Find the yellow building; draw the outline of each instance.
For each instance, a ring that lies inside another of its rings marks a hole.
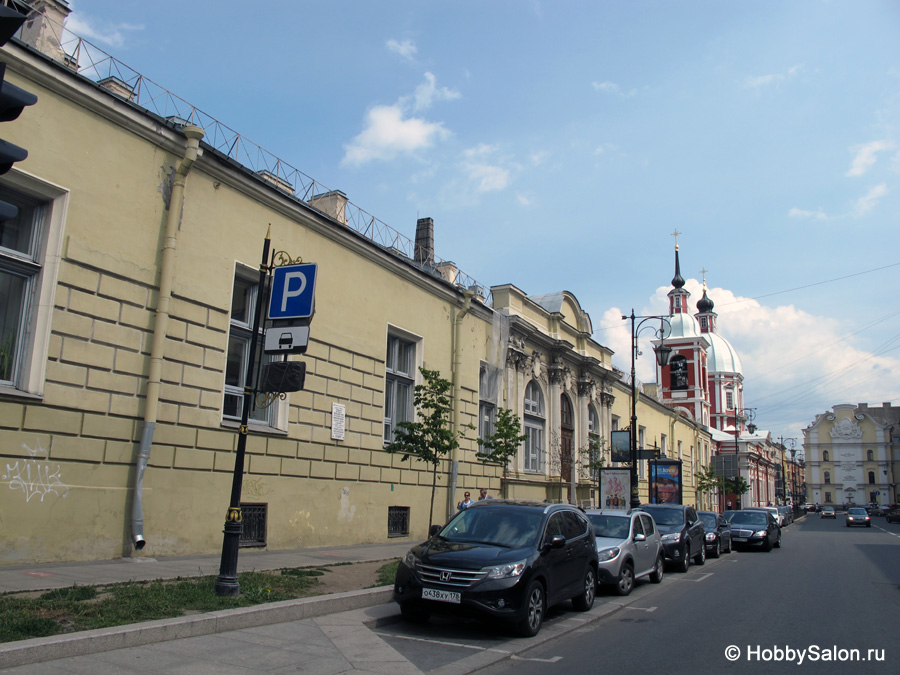
[[[453,424],[466,434],[459,451],[439,464],[436,521],[452,512],[463,491],[486,487],[494,496],[591,502],[593,479],[583,457],[592,440],[606,440],[631,391],[611,365],[611,352],[591,339],[591,320],[569,292],[529,297],[510,284],[485,289],[434,253],[430,218],[417,222],[416,244],[260,148],[247,153],[247,141],[178,99],[175,113],[152,106],[166,98],[139,76],[97,77],[97,50],[65,33],[51,15],[46,25],[2,47],[8,81],[36,94],[39,102],[3,128],[4,138],[29,149],[29,157],[0,178],[0,199],[19,206],[19,217],[1,225],[0,300],[6,309],[0,332],[0,534],[4,562],[105,559],[128,555],[176,555],[219,551],[235,461],[263,246],[268,234],[277,261],[301,259],[319,264],[308,351],[298,358],[308,366],[304,389],[254,407],[250,416],[240,497],[245,517],[241,545],[276,549],[424,538],[431,508],[432,467],[384,452],[398,422],[413,419],[412,394],[425,366],[453,382]],[[650,445],[656,439],[693,468],[708,460],[708,435],[644,395],[638,413]],[[483,435],[498,407],[515,410],[526,431],[527,443],[506,469],[478,461],[477,425]],[[692,503],[691,477],[685,480],[685,499]],[[66,9],[50,1],[44,9]]]

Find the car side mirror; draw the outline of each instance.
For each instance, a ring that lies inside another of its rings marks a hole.
[[[646,535],[645,535],[641,533],[636,533],[633,538],[634,543],[635,542],[641,542],[646,541]]]
[[[442,527],[441,525],[432,525],[429,530],[429,538],[433,537],[441,531]]]
[[[555,534],[557,535],[552,535],[548,542],[547,541],[545,545],[545,549],[557,549],[565,547],[566,541],[565,537],[560,534]]]

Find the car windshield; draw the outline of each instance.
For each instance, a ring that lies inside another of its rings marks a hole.
[[[716,530],[718,527],[718,521],[716,516],[711,514],[701,514],[700,517],[705,527],[706,531]]]
[[[866,511],[864,509],[860,508],[852,508],[848,509],[848,514],[851,515],[861,515],[863,516],[868,515]]]
[[[587,514],[589,519],[593,525],[596,536],[618,539],[625,539],[629,537],[630,521],[630,517],[626,516],[618,516],[594,514]]]
[[[824,507],[823,506],[823,511],[828,512],[833,512],[835,508],[828,506]]]
[[[523,548],[532,543],[539,533],[542,514],[538,509],[493,506],[464,509],[438,534],[445,540],[456,543],[473,543],[500,546],[510,548]]]
[[[733,524],[737,524],[765,527],[768,523],[766,513],[758,511],[740,511],[734,513],[729,521]]]
[[[683,524],[684,520],[684,510],[672,508],[640,507],[642,510],[650,514],[658,525],[667,526],[678,526]]]

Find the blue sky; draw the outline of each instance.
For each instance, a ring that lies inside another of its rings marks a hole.
[[[683,274],[696,302],[701,297],[702,269],[719,316],[719,332],[740,351],[745,371],[745,405],[757,408],[757,423],[776,437],[801,439],[800,430],[835,403],[900,403],[900,227],[900,3],[887,0],[698,1],[411,1],[127,2],[119,0],[70,0],[69,29],[333,190],[412,239],[417,217],[434,218],[437,253],[486,286],[512,283],[531,295],[570,290],[592,317],[596,340],[616,350],[615,365],[630,369],[629,335],[621,314],[666,312],[677,228]],[[640,379],[652,381],[652,359],[646,349],[637,369]]]

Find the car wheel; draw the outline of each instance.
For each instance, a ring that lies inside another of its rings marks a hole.
[[[704,565],[706,560],[706,550],[705,543],[701,541],[700,549],[698,553],[694,557],[694,562],[698,565]]]
[[[517,625],[517,632],[524,637],[533,637],[539,632],[542,624],[546,608],[546,604],[544,589],[542,585],[539,581],[533,580],[529,586],[526,595],[526,611],[524,616]]]
[[[773,543],[767,538],[762,550],[766,552],[770,552],[771,551],[773,547]]]
[[[686,573],[689,569],[690,565],[690,551],[688,546],[685,546],[683,553],[682,560],[676,565],[676,570],[682,573]]]
[[[734,548],[733,547],[733,543],[730,537],[729,537],[727,550],[725,552],[729,553],[729,554],[733,552]]]
[[[779,548],[779,550],[782,546],[782,538],[780,532],[777,540],[774,545],[775,548]]]
[[[722,552],[721,549],[721,543],[718,539],[716,542],[715,548],[711,554],[712,559],[713,558],[718,558],[720,557]]]
[[[572,598],[573,607],[578,611],[587,611],[591,609],[594,603],[596,591],[597,581],[596,576],[592,567],[589,565],[584,578],[583,592]]]
[[[649,576],[650,582],[658,584],[663,580],[664,576],[664,561],[662,555],[658,556],[658,557],[652,573]]]
[[[871,523],[866,523],[866,527],[871,527]]]
[[[634,572],[633,567],[629,564],[623,565],[617,582],[614,587],[615,593],[620,596],[628,596],[633,588],[634,584]]]
[[[430,613],[415,603],[406,602],[400,605],[401,615],[404,621],[411,623],[426,623],[430,617]]]

